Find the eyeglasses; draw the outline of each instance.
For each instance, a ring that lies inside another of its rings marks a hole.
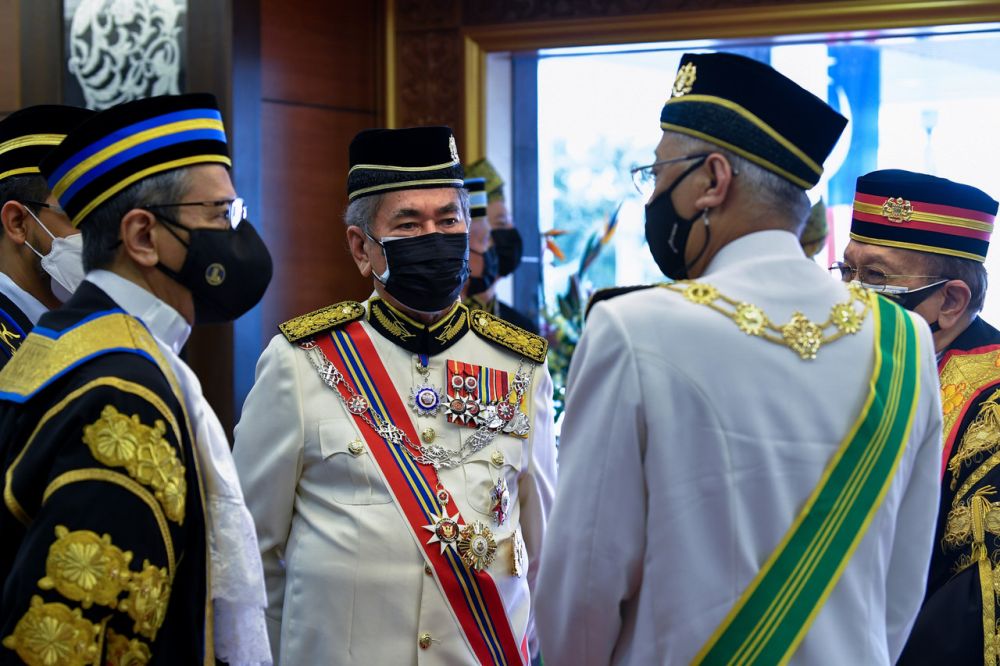
[[[50,210],[60,215],[67,216],[67,213],[60,207],[49,204],[42,202],[35,201],[29,200],[20,201],[21,205],[31,206],[36,206],[40,208],[45,208]]]
[[[143,207],[150,210],[169,207],[200,206],[207,208],[226,208],[225,216],[228,220],[231,227],[235,229],[241,222],[247,218],[248,212],[247,207],[243,198],[239,197],[231,200],[203,201],[195,202],[172,203],[158,204]]]
[[[828,270],[843,281],[847,282],[858,280],[867,286],[876,288],[881,287],[886,289],[875,289],[879,291],[887,291],[892,285],[887,284],[891,281],[908,278],[949,280],[946,276],[932,275],[918,275],[888,274],[879,269],[863,266],[856,268],[844,262],[834,262]]]
[[[648,165],[631,167],[630,172],[636,189],[646,200],[651,195],[655,187],[656,179],[660,167],[670,164],[680,162],[706,158],[708,157],[708,153],[701,153],[665,160],[658,161]]]

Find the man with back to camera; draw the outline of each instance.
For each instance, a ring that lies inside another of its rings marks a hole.
[[[351,254],[363,276],[372,279],[375,292],[366,303],[341,302],[285,322],[262,355],[237,428],[234,455],[258,533],[268,586],[268,620],[276,662],[288,666],[303,664],[520,664],[535,652],[532,614],[538,559],[555,480],[555,450],[552,429],[552,385],[545,364],[546,340],[482,311],[471,311],[457,299],[468,276],[468,201],[454,137],[446,126],[362,131],[351,141],[346,226]]]
[[[39,162],[52,148],[60,143],[68,132],[93,115],[92,111],[71,106],[41,105],[22,109],[0,120],[0,369],[5,365],[44,312],[65,302],[83,278],[82,253],[82,238],[62,211],[39,170]]]
[[[892,664],[898,656],[921,602],[920,581],[930,558],[941,424],[930,333],[920,319],[871,292],[839,283],[804,255],[797,236],[809,210],[805,190],[815,185],[846,121],[823,102],[766,65],[734,54],[685,54],[660,119],[663,133],[652,164],[635,172],[656,182],[646,208],[646,235],[653,258],[673,283],[619,295],[595,304],[573,361],[560,446],[560,481],[546,541],[539,584],[538,629],[546,664],[674,664],[703,663]]]
[[[85,280],[63,307],[45,314],[0,375],[0,457],[5,503],[0,511],[1,663],[56,664],[216,664],[217,657],[233,666],[271,663],[265,623],[263,574],[251,518],[245,506],[223,428],[202,393],[198,379],[178,355],[194,324],[233,320],[258,302],[272,276],[268,250],[251,225],[229,177],[230,160],[221,115],[212,95],[196,94],[142,99],[102,111],[75,129],[39,165],[62,210],[82,233]]]
[[[986,295],[987,276],[984,264],[999,203],[977,188],[930,175],[900,170],[881,170],[858,177],[850,239],[842,261],[831,268],[845,281],[856,280],[894,299],[929,322],[938,358],[944,424],[940,507],[924,603],[899,664],[996,664],[998,643],[996,593],[993,586],[999,557],[996,488],[999,482],[997,447],[1000,443],[1000,422],[997,418],[1000,395],[1000,333],[979,316]]]

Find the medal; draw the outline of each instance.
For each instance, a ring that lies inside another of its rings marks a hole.
[[[408,402],[415,413],[419,416],[432,417],[436,415],[443,406],[443,390],[429,383],[428,356],[420,353],[417,357],[416,369],[423,379],[417,386],[411,388]]]
[[[460,533],[460,527],[457,521],[459,517],[459,512],[450,518],[446,511],[443,507],[440,515],[433,515],[434,523],[422,527],[432,533],[432,535],[426,544],[440,543],[440,551],[443,555],[447,547],[456,550],[456,542],[458,541]]]
[[[491,500],[492,504],[490,510],[497,526],[502,526],[506,520],[509,514],[510,502],[510,493],[504,476],[501,474],[498,480],[491,490]]]
[[[519,578],[524,575],[524,543],[519,529],[515,529],[512,535],[512,561],[511,574]]]
[[[467,566],[476,571],[482,571],[491,565],[496,553],[496,543],[490,528],[479,520],[464,526],[460,533],[458,543],[458,550]]]

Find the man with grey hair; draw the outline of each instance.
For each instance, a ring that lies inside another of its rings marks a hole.
[[[537,623],[546,665],[703,663],[894,664],[921,602],[920,581],[929,561],[936,508],[940,418],[929,330],[916,316],[864,289],[842,285],[804,255],[797,234],[810,209],[804,190],[815,185],[846,121],[820,100],[765,64],[730,54],[685,54],[660,120],[663,132],[654,164],[635,170],[654,184],[646,210],[646,236],[656,264],[675,282],[597,301],[573,359],[560,450],[560,482],[542,560]]]
[[[535,650],[532,613],[534,581],[555,479],[550,379],[545,366],[546,341],[488,313],[470,310],[457,299],[468,276],[469,205],[455,143],[448,127],[361,131],[351,143],[346,222],[350,252],[362,276],[373,279],[374,293],[366,303],[341,302],[285,322],[262,356],[236,432],[235,459],[255,520],[267,579],[270,640],[279,664],[415,664],[425,659],[447,664],[524,663]]]

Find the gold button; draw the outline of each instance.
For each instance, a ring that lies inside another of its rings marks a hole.
[[[433,573],[431,566],[429,564],[425,564],[424,571],[426,575],[431,576]]]
[[[351,441],[348,445],[348,450],[350,454],[354,456],[359,456],[365,451],[363,443],[360,440],[356,439]]]
[[[431,443],[434,441],[436,434],[434,428],[426,428],[421,431],[421,438],[424,443]]]
[[[428,633],[425,632],[420,634],[418,640],[418,644],[421,649],[427,649],[431,646],[432,640],[432,636]]]
[[[491,457],[492,464],[498,468],[504,465],[504,456],[502,452],[498,450],[493,453]]]

